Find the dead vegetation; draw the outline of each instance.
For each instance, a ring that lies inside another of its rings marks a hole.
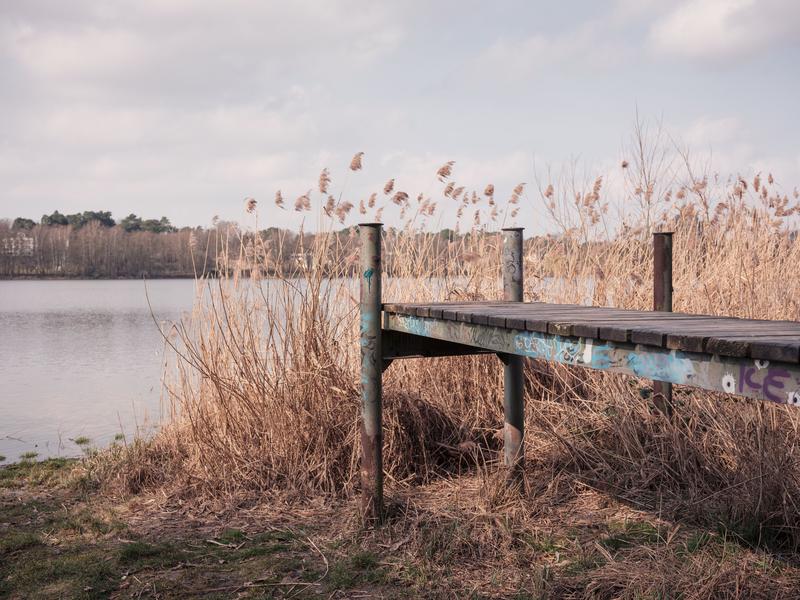
[[[566,473],[544,484],[535,471],[529,473],[532,495],[510,494],[487,472],[396,490],[386,526],[369,531],[360,527],[357,499],[315,497],[301,503],[273,494],[269,501],[216,514],[179,504],[163,505],[156,493],[144,493],[117,500],[86,494],[84,464],[55,460],[0,468],[0,596],[12,598],[397,598],[417,597],[436,598],[796,598],[800,569],[791,555],[750,546],[723,528],[704,528],[670,521],[592,488]]]
[[[492,479],[502,423],[502,371],[494,356],[397,361],[384,377],[385,472],[394,516],[384,531],[353,533],[360,541],[407,556],[411,566],[384,565],[391,576],[431,583],[441,576],[464,593],[507,595],[520,590],[534,597],[790,597],[797,588],[796,552],[800,539],[800,452],[797,447],[800,414],[796,409],[676,387],[674,418],[669,421],[651,405],[649,382],[533,362],[526,365],[527,492],[522,496],[507,497]],[[356,290],[350,276],[358,255],[354,237],[333,234],[332,221],[349,219],[354,204],[328,195],[336,175],[324,170],[318,188],[297,198],[296,210],[329,212],[292,277],[260,280],[258,265],[283,260],[280,246],[254,246],[246,255],[252,277],[207,281],[192,316],[165,333],[177,353],[174,368],[167,376],[172,419],[155,438],[104,454],[86,467],[109,491],[157,496],[162,506],[191,507],[192,514],[233,513],[245,507],[281,506],[288,516],[316,505],[318,513],[351,506],[358,475],[357,421],[359,412]],[[652,261],[649,236],[654,229],[674,230],[675,310],[774,319],[800,319],[799,244],[793,228],[799,208],[796,193],[785,194],[769,175],[750,180],[693,174],[688,156],[648,151],[643,143],[622,163],[621,214],[614,218],[600,177],[579,185],[575,178],[552,177],[534,186],[517,186],[505,202],[491,183],[482,192],[458,186],[456,165],[448,163],[438,170],[440,197],[410,197],[391,181],[360,205],[364,220],[378,220],[387,206],[404,214],[405,227],[386,231],[384,298],[394,301],[499,298],[499,224],[511,224],[522,201],[559,232],[527,240],[525,299],[650,309]],[[443,236],[429,231],[432,215],[457,212],[464,231]],[[350,168],[363,168],[359,153]]]

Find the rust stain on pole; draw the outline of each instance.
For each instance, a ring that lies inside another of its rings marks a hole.
[[[362,512],[365,522],[369,524],[381,523],[383,517],[382,410],[382,374],[381,315],[381,223],[365,223],[359,225],[361,248],[360,271],[360,337],[362,408],[361,433],[361,458],[360,469],[362,492]]]
[[[653,234],[654,266],[654,311],[672,312],[672,297],[673,287],[672,264],[673,232],[658,232]],[[672,397],[672,384],[655,380],[653,386],[654,396],[653,400],[656,407],[663,413],[669,417],[673,412]]]
[[[512,480],[518,479],[522,472],[524,464],[524,377],[522,357],[508,354],[498,355],[504,365],[504,463],[511,471]],[[523,228],[508,228],[503,230],[502,266],[504,301],[522,302],[524,282],[523,263]]]

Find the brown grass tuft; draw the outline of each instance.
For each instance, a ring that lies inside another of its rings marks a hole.
[[[446,163],[437,170],[437,176],[440,181],[443,182],[451,176],[453,167],[456,161],[449,161]]]
[[[318,186],[320,193],[324,194],[328,194],[328,189],[331,182],[330,174],[327,168],[323,168],[323,169],[319,177]]]
[[[353,171],[357,171],[362,169],[362,157],[364,156],[364,152],[357,152],[353,157],[350,164],[349,168]]]
[[[526,364],[527,493],[520,499],[505,496],[494,479],[500,444],[494,433],[502,427],[502,370],[495,356],[397,360],[384,375],[386,493],[399,502],[434,486],[452,486],[449,502],[422,516],[412,546],[420,553],[452,552],[452,560],[466,565],[510,555],[529,543],[509,534],[504,524],[544,518],[554,510],[582,510],[581,489],[658,517],[672,529],[682,523],[723,531],[740,546],[793,552],[800,543],[800,447],[800,413],[793,408],[675,387],[675,417],[669,421],[653,406],[649,381],[531,361]],[[355,230],[322,230],[267,247],[256,234],[250,263],[231,264],[229,278],[203,281],[194,314],[177,325],[179,354],[168,382],[173,418],[151,442],[139,444],[114,463],[113,482],[126,491],[154,489],[170,501],[217,510],[280,498],[350,498],[358,489],[358,292],[353,276],[358,250]],[[621,205],[642,208],[613,230],[607,226],[600,176],[579,184],[569,176],[542,189],[550,233],[526,240],[526,300],[650,309],[652,302],[651,231],[661,227],[674,231],[675,309],[687,312],[792,320],[800,318],[800,278],[790,277],[800,260],[800,242],[793,230],[798,198],[764,196],[753,187],[677,170],[661,176],[674,183],[679,206],[667,205],[667,187],[652,179],[632,180]],[[499,298],[500,238],[491,223],[501,212],[515,217],[524,189],[520,183],[506,203],[471,193],[474,216],[464,235],[427,230],[416,218],[435,214],[438,206],[425,198],[402,227],[385,230],[385,301],[463,301]],[[545,582],[555,597],[655,597],[669,588],[688,597],[735,596],[739,589],[783,591],[766,576],[746,582],[737,572],[755,573],[751,556],[734,556],[700,549],[681,562],[677,539],[623,554],[587,543],[573,566],[553,561],[561,575],[557,583]],[[284,253],[308,257],[266,281],[243,275],[273,271]],[[474,484],[481,503],[473,511],[454,508],[465,486]],[[346,222],[353,205],[344,200],[333,209],[340,221]],[[311,210],[310,192],[297,199],[295,210]],[[406,209],[409,194],[398,191],[390,199]],[[436,173],[443,180],[451,176],[452,162]],[[394,178],[382,190],[388,197],[394,190]],[[649,573],[659,564],[664,578]],[[626,173],[642,172],[637,162]]]

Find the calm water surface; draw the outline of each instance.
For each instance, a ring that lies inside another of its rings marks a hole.
[[[85,435],[96,446],[106,445],[120,432],[130,438],[137,429],[152,429],[160,417],[161,378],[164,355],[164,343],[148,307],[144,281],[71,281],[0,281],[0,455],[6,456],[6,462],[16,460],[23,452],[37,452],[39,457],[80,455],[81,449],[72,440]],[[153,312],[158,321],[173,321],[192,308],[196,284],[191,280],[154,280],[146,283]]]

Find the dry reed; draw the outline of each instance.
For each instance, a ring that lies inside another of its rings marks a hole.
[[[358,385],[357,292],[352,275],[358,252],[354,228],[333,232],[333,219],[345,221],[353,204],[332,202],[320,232],[308,238],[293,274],[265,280],[259,274],[282,262],[282,245],[266,247],[257,235],[246,263],[249,279],[235,272],[229,279],[203,281],[204,291],[191,317],[176,325],[173,337],[177,359],[168,379],[173,420],[153,439],[115,457],[113,480],[130,491],[158,488],[169,498],[214,508],[261,502],[275,496],[349,496],[357,487],[359,391]],[[466,211],[463,235],[429,232],[421,218],[440,209],[425,199],[403,227],[386,229],[384,299],[395,301],[498,299],[500,218],[522,200],[532,202],[557,233],[527,240],[525,299],[649,309],[651,305],[652,258],[649,234],[658,227],[674,230],[675,310],[688,312],[795,320],[800,316],[800,278],[792,276],[800,259],[800,244],[791,228],[799,203],[760,177],[746,186],[739,177],[726,180],[696,175],[680,157],[671,163],[642,145],[621,163],[627,186],[618,228],[611,225],[601,177],[580,184],[573,176],[538,182],[538,198],[529,198],[520,183],[504,206],[495,199],[495,186],[455,193],[452,161],[435,172],[445,192],[461,204],[478,204],[474,217]],[[794,548],[800,543],[800,453],[797,446],[800,413],[792,408],[676,387],[674,420],[666,420],[648,400],[649,382],[530,361],[526,369],[528,499],[522,510],[529,516],[576,495],[574,481],[670,519],[725,525],[750,541]],[[417,484],[435,484],[462,475],[491,473],[499,449],[502,420],[502,372],[494,356],[397,361],[385,376],[385,467],[390,498]],[[319,179],[320,198],[313,201],[311,191],[297,198],[296,211],[324,208],[331,176],[326,168]],[[624,579],[623,567],[611,561],[594,584]],[[408,209],[408,194],[394,190],[394,178],[381,189],[392,201]],[[375,203],[380,189],[358,211],[378,221],[384,208]],[[358,153],[349,168],[360,170],[362,153]]]

